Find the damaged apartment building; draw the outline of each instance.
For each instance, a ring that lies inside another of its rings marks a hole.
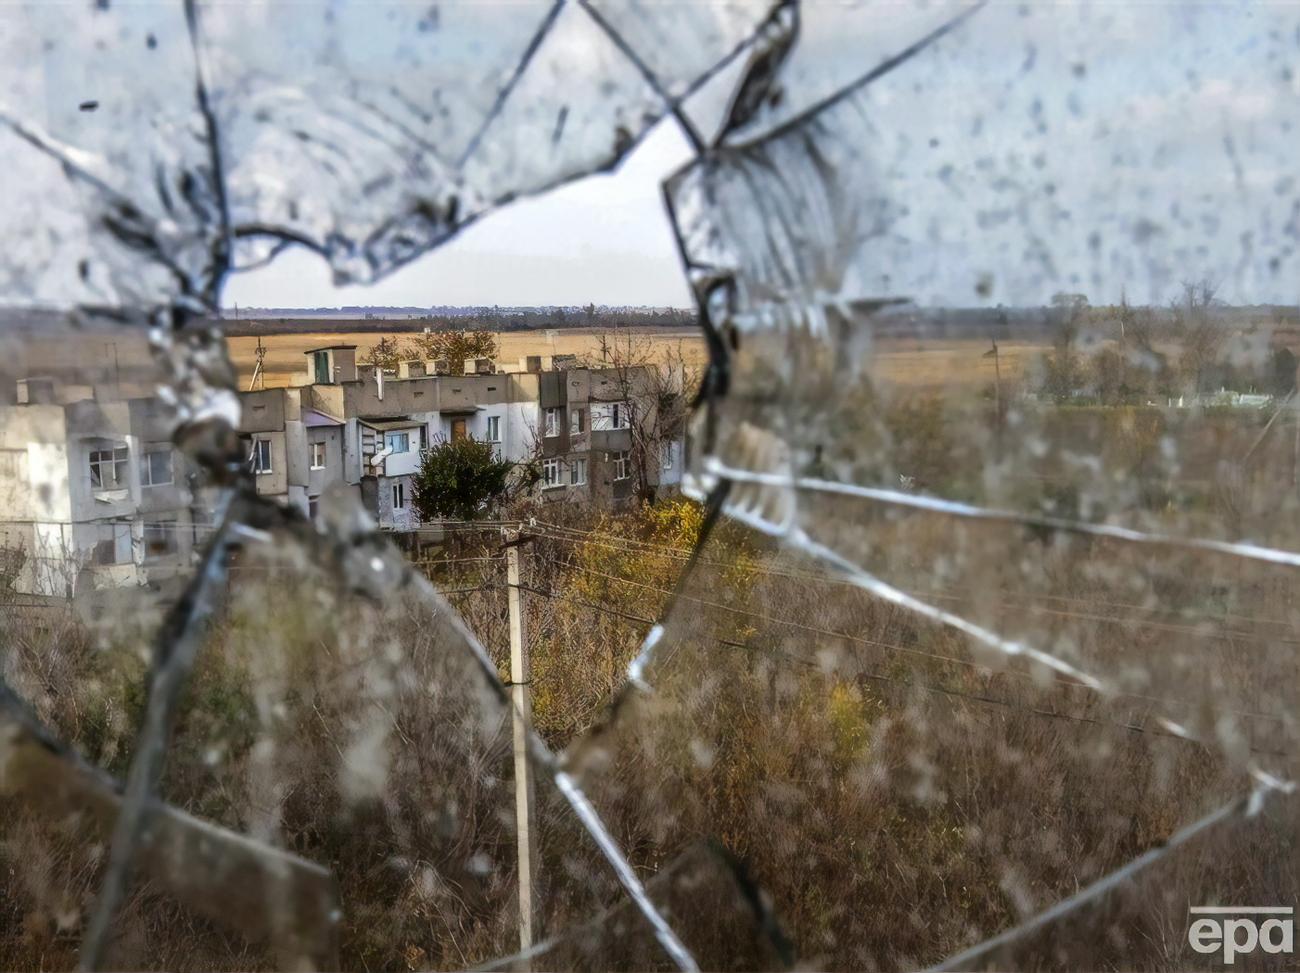
[[[320,497],[329,489],[354,488],[382,528],[404,532],[420,526],[413,504],[413,484],[425,447],[467,436],[491,444],[497,458],[538,465],[538,496],[543,502],[582,501],[611,505],[648,492],[675,489],[680,481],[683,430],[671,418],[681,394],[665,390],[662,374],[652,366],[589,368],[561,356],[528,356],[511,369],[489,359],[467,360],[462,374],[451,374],[444,360],[404,360],[394,372],[357,362],[355,345],[334,345],[308,350],[299,385],[245,393],[241,429],[259,493],[314,514]]]
[[[79,590],[157,584],[177,577],[192,561],[193,552],[212,528],[212,499],[195,485],[194,470],[169,440],[170,416],[145,389],[125,390],[119,385],[71,383],[52,377],[33,377],[13,382],[0,414],[0,589],[52,596],[71,596]]]
[[[586,368],[564,358],[528,357],[511,371],[490,360],[471,360],[462,374],[451,374],[443,361],[406,361],[393,373],[357,362],[355,345],[334,345],[310,350],[296,385],[241,393],[240,433],[257,492],[313,516],[327,491],[353,491],[383,529],[407,532],[421,526],[413,506],[413,481],[426,446],[467,436],[492,444],[496,457],[530,465],[539,475],[535,493],[540,502],[582,501],[607,505],[678,487],[682,462],[679,393],[666,393],[658,370],[649,366]],[[70,596],[77,590],[163,584],[183,573],[212,525],[212,502],[195,484],[194,470],[166,438],[166,418],[149,389],[31,377],[14,382],[0,408],[0,588],[51,596]]]

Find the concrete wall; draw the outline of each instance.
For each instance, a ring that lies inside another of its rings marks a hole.
[[[412,491],[412,477],[407,476],[393,477],[384,476],[377,479],[377,519],[381,528],[402,531],[412,530],[420,525],[414,511]],[[399,483],[404,487],[404,505],[400,510],[393,507],[393,486]]]
[[[411,475],[419,469],[421,460],[421,436],[428,436],[428,420],[424,419],[411,426],[399,429],[384,430],[382,434],[386,446],[388,432],[406,433],[408,441],[408,449],[403,452],[395,452],[387,456],[383,462],[383,475],[387,477],[399,477]]]
[[[315,385],[300,390],[302,408],[310,408],[336,419],[342,420],[345,415],[345,402],[346,386],[340,385]]]
[[[257,495],[271,497],[284,497],[288,495],[289,481],[285,431],[264,431],[252,434],[250,440],[269,440],[271,444],[271,471],[255,474],[254,478]]]
[[[286,421],[284,436],[287,457],[286,474],[287,487],[307,488],[310,481],[310,460],[308,448],[308,431],[300,419]]]
[[[524,401],[507,404],[505,413],[506,419],[504,438],[504,454],[506,458],[516,461],[522,460],[532,455],[540,439],[540,412],[536,402]]]
[[[319,426],[306,428],[308,448],[307,492],[309,496],[319,496],[331,487],[345,482],[343,446],[344,430],[342,426],[337,427]],[[325,447],[325,469],[310,470],[310,443],[323,443]]]
[[[238,432],[242,434],[261,432],[282,431],[286,417],[287,388],[272,388],[260,391],[244,393],[240,395],[242,407]]]
[[[343,416],[376,418],[406,416],[422,413],[437,413],[446,410],[476,411],[479,407],[512,402],[537,401],[538,375],[502,375],[432,376],[411,379],[385,378],[382,395],[370,370],[361,381],[344,384]],[[329,415],[340,415],[330,409],[323,408]]]

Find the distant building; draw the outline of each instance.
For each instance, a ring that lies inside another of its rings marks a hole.
[[[642,431],[656,423],[664,392],[650,367],[583,369],[570,359],[532,356],[510,372],[487,360],[466,362],[466,375],[450,375],[444,361],[405,361],[394,375],[356,362],[354,345],[331,345],[309,351],[299,385],[242,392],[238,431],[257,494],[315,517],[320,498],[329,490],[355,490],[382,529],[408,531],[420,526],[413,507],[413,481],[425,449],[435,442],[471,437],[491,444],[497,457],[515,461],[538,460],[543,475],[537,491],[543,502],[584,501],[612,506],[647,490],[676,489],[681,478],[681,440],[676,429],[648,450]],[[196,549],[212,527],[212,500],[196,487],[198,473],[169,441],[170,421],[155,398],[123,396],[119,387],[69,383],[33,376],[12,383],[0,416],[0,585],[40,595],[69,596],[78,590],[163,584],[192,564]]]
[[[168,440],[167,422],[159,413],[156,400],[140,398],[113,401],[101,388],[30,379],[19,382],[15,402],[0,407],[0,547],[8,553],[15,590],[45,595],[71,595],[79,590],[141,585],[168,581],[190,562],[192,549],[210,528],[207,499],[194,494],[190,468]]]
[[[519,462],[537,458],[542,466],[541,496],[545,501],[580,500],[609,504],[625,500],[635,494],[643,461],[649,487],[675,489],[681,484],[682,431],[658,446],[654,457],[638,457],[632,433],[633,417],[655,417],[658,390],[649,366],[591,369],[577,367],[572,356],[529,356],[508,372],[486,358],[466,362],[463,375],[450,375],[445,361],[403,361],[394,372],[353,362],[351,345],[308,350],[309,365],[299,387],[281,392],[300,395],[300,408],[342,428],[342,482],[359,485],[363,501],[383,529],[405,531],[419,526],[413,507],[413,482],[424,449],[433,443],[467,436],[492,444],[497,457]],[[293,442],[292,408],[285,413],[286,442]],[[320,364],[322,352],[332,356],[328,365]],[[308,506],[319,495],[307,492]],[[333,374],[332,381],[316,381],[321,376]]]

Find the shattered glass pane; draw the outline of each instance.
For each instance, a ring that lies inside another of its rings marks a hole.
[[[0,231],[12,246],[0,274],[0,302],[61,307],[104,306],[141,314],[181,298],[211,297],[208,287],[216,270],[212,248],[221,231],[204,121],[195,98],[193,55],[181,4],[150,4],[70,17],[68,9],[41,3],[6,5],[0,19],[0,144],[7,172],[0,194]]]
[[[1278,221],[1286,140],[1265,135],[1292,129],[1293,99],[1278,97],[1247,112],[1239,99],[1291,83],[1275,69],[1293,22],[1233,25],[1275,52],[1211,81],[1187,80],[1224,11],[1100,7],[1036,13],[1002,5],[984,9],[852,90],[755,138],[741,133],[676,176],[669,190],[696,290],[727,355],[726,390],[697,421],[696,492],[789,551],[770,572],[719,600],[716,580],[701,572],[679,596],[644,677],[654,696],[622,711],[626,725],[585,746],[634,765],[688,727],[702,775],[738,735],[749,752],[765,752],[765,729],[804,756],[798,786],[786,786],[780,757],[760,762],[768,781],[740,787],[758,804],[740,809],[721,798],[738,786],[675,788],[654,813],[687,819],[661,855],[701,828],[803,836],[796,852],[764,854],[763,882],[805,953],[833,967],[1002,964],[1010,953],[961,951],[1080,892],[1100,896],[1152,845],[1136,835],[1247,812],[1238,795],[1288,789],[1294,774],[1294,611],[1286,584],[1295,567],[1294,357],[1285,352],[1289,308],[1233,308],[1200,279],[1216,266],[1240,305],[1280,300],[1296,231]],[[1079,943],[1053,946],[1058,963],[1134,965],[1153,927],[1182,924],[1184,903],[1294,897],[1294,878],[1251,879],[1199,852],[1176,893],[1122,913],[1068,914]],[[904,904],[873,931],[807,893],[808,872],[835,876],[837,903],[890,901],[898,872],[940,885],[912,893],[935,904],[922,925]],[[1146,54],[1153,32],[1180,39],[1139,92],[1114,80]],[[1150,138],[1155,113],[1193,114],[1207,103],[1225,105],[1223,130],[1181,125]],[[1283,861],[1286,829],[1263,827],[1240,838],[1247,861]],[[1169,182],[1211,154],[1237,177],[1202,176],[1192,192],[1172,196]],[[869,833],[847,832],[837,799],[871,812]],[[776,711],[756,726],[742,715],[752,697]],[[707,596],[728,606],[704,620],[694,603]],[[987,99],[964,96],[976,78]],[[821,820],[837,837],[815,840]]]
[[[681,99],[725,60],[736,53],[753,38],[778,5],[768,0],[745,0],[704,5],[681,2],[667,4],[641,2],[617,3],[606,0],[590,0],[588,5],[621,43],[626,45],[670,98]]]
[[[2,967],[371,968],[1202,968],[1188,937],[1189,907],[1295,903],[1297,470],[1296,243],[1294,12],[1284,6],[586,3],[179,4],[8,5],[0,15],[0,236],[0,532],[0,855],[7,872]],[[480,558],[488,566],[446,600],[346,496],[277,505],[258,492],[288,445],[249,439],[275,395],[239,398],[221,337],[209,327],[225,276],[300,244],[328,259],[338,281],[374,282],[511,200],[617,164],[666,115],[682,125],[696,155],[665,190],[711,356],[692,430],[686,492],[705,505],[687,530],[635,539],[530,515]],[[515,624],[536,632],[534,681],[504,684]],[[501,581],[506,546],[527,539],[545,577]],[[522,623],[500,594],[522,596]]]
[[[580,4],[514,3],[505,17],[500,7],[460,3],[423,7],[406,3],[344,4],[304,22],[297,7],[203,4],[199,15],[215,119],[226,140],[229,208],[236,234],[286,236],[319,251],[330,260],[338,280],[371,281],[438,243],[494,206],[615,163],[670,107],[592,13]],[[698,9],[690,21],[710,29],[695,36],[677,24],[672,32],[694,37],[698,48],[662,67],[656,83],[684,94],[733,51],[766,14],[762,4]],[[605,11],[615,26],[633,11]],[[292,34],[288,57],[279,38]]]
[[[768,63],[756,66],[745,111],[726,134],[727,141],[743,141],[766,134],[797,118],[865,78],[884,69],[926,40],[958,23],[978,5],[964,0],[933,0],[911,3],[882,3],[877,0],[848,0],[836,4],[812,3],[798,5],[797,15],[783,31],[768,34],[769,48],[763,56]]]

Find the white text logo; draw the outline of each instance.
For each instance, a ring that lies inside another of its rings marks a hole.
[[[1292,953],[1294,930],[1293,907],[1247,907],[1225,906],[1221,907],[1196,907],[1188,909],[1192,919],[1188,931],[1188,942],[1197,953],[1209,954],[1221,951],[1223,963],[1232,965],[1239,954],[1250,954],[1258,948],[1269,954]]]

